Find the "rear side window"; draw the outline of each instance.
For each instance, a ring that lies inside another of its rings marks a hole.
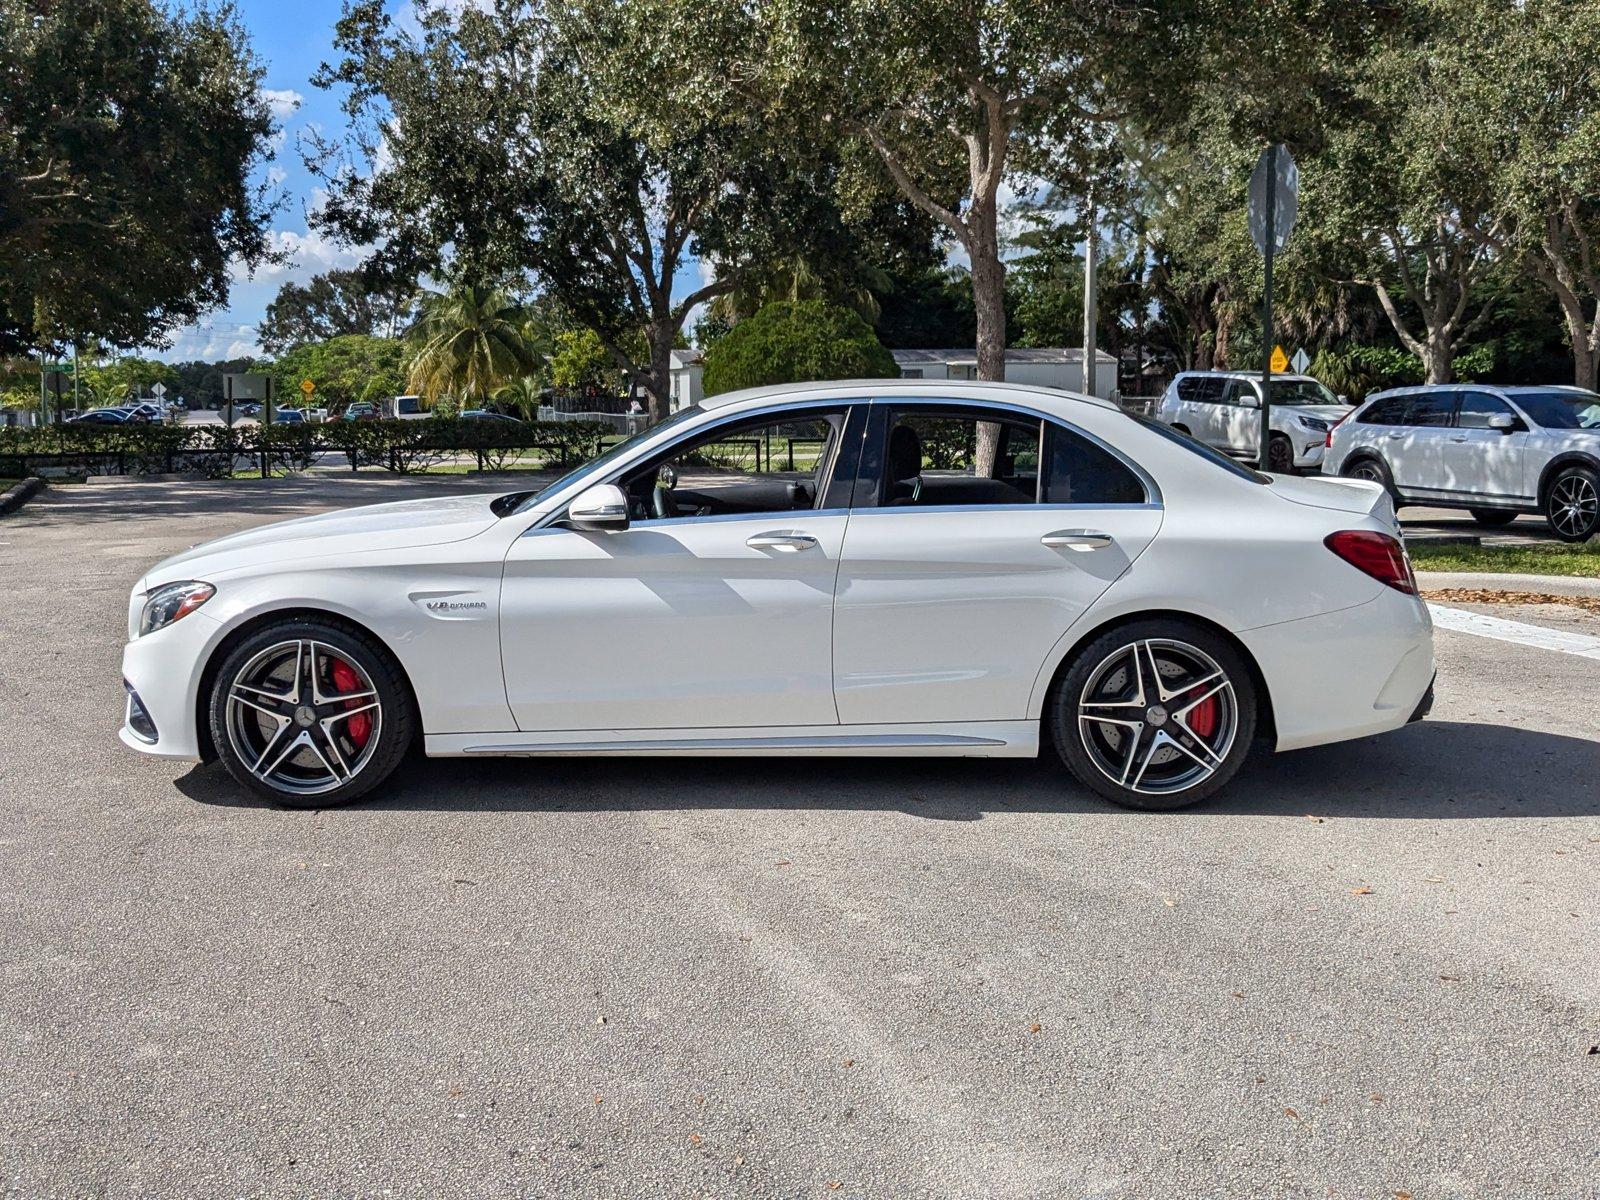
[[[1377,401],[1360,414],[1355,421],[1360,424],[1385,425],[1402,425],[1408,397],[1394,396]]]
[[[888,506],[956,506],[1035,503],[1038,499],[1040,420],[1000,412],[949,409],[920,411],[900,409],[891,412],[887,433],[886,464],[879,501]]]
[[[1049,422],[1045,426],[1046,467],[1042,484],[1042,498],[1045,503],[1095,505],[1144,503],[1147,498],[1143,484],[1126,465],[1105,449],[1079,434]]]
[[[1179,396],[1183,401],[1202,403],[1216,403],[1221,400],[1224,388],[1228,380],[1218,376],[1192,376],[1179,382]]]
[[[1412,394],[1409,399],[1403,424],[1415,427],[1448,427],[1453,424],[1456,399],[1456,392],[1429,392]]]

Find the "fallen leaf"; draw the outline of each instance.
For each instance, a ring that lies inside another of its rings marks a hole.
[[[1244,997],[1244,993],[1236,991],[1232,993],[1233,998],[1242,1000]]]
[[[689,1136],[689,1141],[694,1145],[698,1145],[702,1144],[702,1137],[696,1133],[691,1133]]]
[[[779,867],[793,865],[790,859],[782,859],[776,861],[775,865]]]
[[[1298,1114],[1294,1108],[1290,1107],[1284,1109],[1284,1115],[1293,1119],[1299,1120]]]
[[[1444,981],[1449,981],[1456,982],[1461,981],[1461,977],[1448,975],[1440,975],[1439,978]]]
[[[1413,1200],[1411,1193],[1403,1191],[1394,1192],[1395,1200]]]
[[[827,1181],[828,1190],[839,1190],[842,1186],[842,1181],[834,1180]]]
[[[608,1024],[608,1018],[604,1015],[599,1015],[596,1019],[596,1024],[601,1026]]]
[[[1424,882],[1437,883],[1443,883],[1446,881],[1441,877],[1431,875],[1426,877],[1425,878]]]
[[[1374,890],[1369,886],[1363,886],[1352,889],[1352,894],[1357,895],[1369,895],[1374,894]]]
[[[1371,1102],[1378,1103],[1383,1102],[1383,1095],[1375,1092],[1371,1094]]]
[[[593,1101],[594,1105],[598,1107],[603,1103],[603,1096],[600,1094],[594,1094]]]
[[[738,1166],[743,1165],[745,1161],[744,1156],[740,1155],[736,1155],[733,1160],[734,1165]]]
[[[845,1068],[850,1068],[854,1066],[855,1060],[853,1059],[847,1059],[842,1061],[842,1066]]]
[[[1176,901],[1169,898],[1163,898],[1164,905],[1168,907],[1174,907],[1178,904]]]
[[[1041,1032],[1042,1027],[1040,1023],[1035,1022],[1030,1027],[1030,1033],[1037,1034]]]
[[[1316,823],[1325,823],[1325,818],[1317,815],[1307,814],[1305,818],[1307,820]]]

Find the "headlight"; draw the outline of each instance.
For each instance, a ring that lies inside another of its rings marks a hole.
[[[1330,428],[1330,424],[1325,420],[1312,416],[1300,414],[1296,414],[1296,418],[1305,428],[1319,432],[1327,432]]]
[[[196,581],[181,581],[162,586],[149,593],[142,610],[139,626],[140,636],[160,629],[189,614],[202,605],[215,594],[215,588],[208,583]]]

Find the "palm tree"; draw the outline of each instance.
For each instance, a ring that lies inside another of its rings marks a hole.
[[[537,370],[539,363],[525,336],[526,314],[519,303],[499,289],[484,284],[458,283],[445,292],[423,292],[420,303],[420,314],[405,336],[417,347],[408,372],[408,386],[431,403],[442,396],[456,397],[464,408],[483,403],[497,388]]]

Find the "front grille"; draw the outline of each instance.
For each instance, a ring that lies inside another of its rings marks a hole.
[[[158,731],[154,723],[131,684],[124,680],[124,686],[128,696],[126,719],[127,726],[140,739],[152,744],[157,743],[159,736]]]

